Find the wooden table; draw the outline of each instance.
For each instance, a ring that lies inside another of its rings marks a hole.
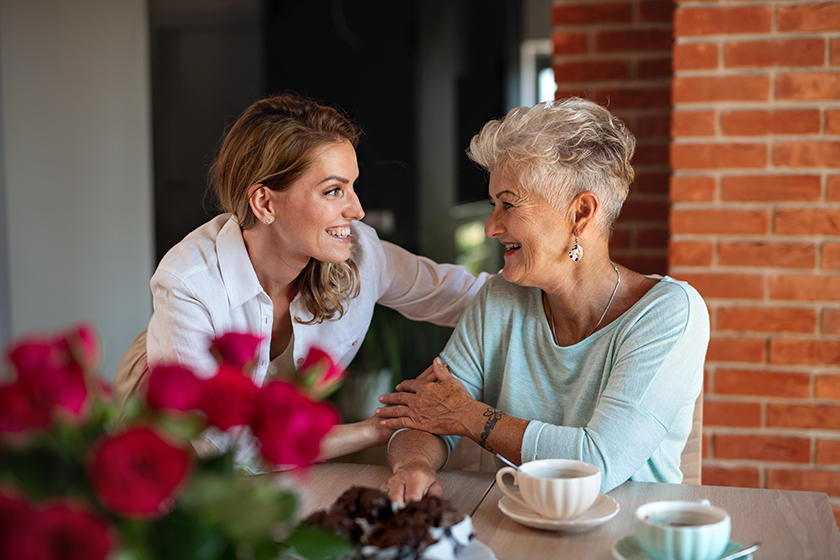
[[[820,493],[723,487],[627,482],[607,494],[620,504],[620,511],[613,519],[588,531],[574,533],[550,532],[525,527],[506,517],[496,506],[503,493],[496,487],[494,473],[440,471],[440,477],[446,498],[461,512],[472,516],[477,539],[490,547],[499,560],[540,559],[611,559],[612,548],[617,541],[633,533],[633,512],[639,506],[650,501],[706,499],[729,512],[732,519],[732,539],[743,544],[759,540],[763,545],[755,556],[756,560],[840,559],[840,536],[826,494]],[[302,516],[328,507],[347,489],[355,485],[378,488],[389,477],[389,469],[379,465],[329,463],[315,466],[302,478],[281,474],[283,482],[293,485],[301,500]]]

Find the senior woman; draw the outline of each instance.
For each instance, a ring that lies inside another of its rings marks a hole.
[[[394,309],[409,318],[454,327],[487,275],[476,277],[460,266],[440,265],[379,239],[375,230],[359,221],[365,214],[353,187],[359,175],[355,149],[359,134],[354,125],[340,112],[291,93],[257,101],[228,129],[209,176],[224,212],[188,235],[164,256],[151,280],[154,308],[144,341],[141,335],[117,372],[115,391],[120,399],[143,386],[149,365],[164,361],[186,364],[202,377],[214,374],[216,363],[208,351],[210,340],[228,331],[251,332],[262,337],[253,377],[258,386],[273,375],[301,364],[308,348],[315,344],[327,349],[342,366],[347,366],[357,352],[369,326],[376,302]],[[322,442],[321,460],[387,442],[392,432],[373,418],[364,422],[336,427]],[[229,447],[231,437],[211,430],[196,444],[201,453]],[[254,466],[254,445],[239,445],[234,460],[243,467]]]
[[[690,433],[694,403],[700,392],[709,333],[708,312],[701,297],[690,285],[671,279],[643,275],[611,262],[608,247],[611,231],[635,174],[630,163],[636,142],[624,125],[604,108],[588,100],[571,98],[512,110],[504,119],[491,121],[470,141],[469,156],[489,173],[489,195],[494,209],[486,225],[486,234],[505,245],[503,274],[488,280],[471,304],[441,355],[423,377],[401,383],[397,392],[379,398],[387,406],[376,410],[385,427],[399,429],[388,446],[393,475],[385,485],[394,500],[404,501],[442,492],[434,471],[443,466],[460,435],[517,464],[543,458],[573,458],[597,465],[602,472],[604,493],[626,480],[681,482],[680,454]]]

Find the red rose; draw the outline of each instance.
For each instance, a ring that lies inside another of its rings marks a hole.
[[[206,414],[210,424],[225,430],[233,426],[250,424],[258,411],[260,402],[260,393],[259,389],[250,378],[246,376],[238,369],[222,365],[215,376],[210,378],[205,381],[203,398],[201,408]]]
[[[51,366],[62,365],[63,360],[60,352],[56,349],[51,341],[43,337],[30,337],[16,342],[7,352],[8,359],[13,364],[19,375],[21,375],[25,372],[36,371],[47,365]]]
[[[40,512],[34,512],[26,522],[19,525],[17,530],[9,539],[7,552],[9,560],[104,560],[112,548],[115,532],[104,520],[88,512],[76,509],[62,503],[48,508]]]
[[[0,386],[0,432],[15,433],[21,433],[30,428],[46,427],[52,424],[52,420],[48,410],[34,400],[25,386],[19,381],[13,384]]]
[[[241,333],[229,332],[211,341],[210,350],[220,364],[243,370],[244,369],[250,371],[257,359],[257,352],[263,338],[249,333]]]
[[[5,494],[2,488],[0,488],[0,558],[11,558],[10,547],[10,543],[12,536],[18,532],[27,523],[29,518],[33,513],[27,504],[9,495]]]
[[[339,422],[339,416],[332,406],[323,402],[313,402],[300,393],[290,384],[282,381],[274,381],[261,388],[262,404],[259,415],[252,426],[253,434],[259,439],[263,456],[274,464],[304,466],[313,462],[319,454],[321,440],[331,428]]]
[[[190,465],[190,456],[187,451],[169,444],[149,428],[135,428],[118,435],[104,438],[95,445],[89,472],[93,487],[105,505],[120,515],[144,519],[154,519],[166,514],[171,508],[176,493],[186,481]]]
[[[327,352],[317,347],[310,347],[303,363],[297,373],[298,383],[306,394],[315,399],[323,399],[337,389],[343,379],[345,371]]]
[[[81,415],[87,400],[88,392],[83,369],[77,364],[70,364],[64,367],[52,367],[46,366],[37,371],[31,371],[21,375],[19,381],[26,386],[33,399],[47,410],[51,410],[56,407],[62,408],[77,416]]]
[[[101,349],[99,338],[95,329],[90,325],[86,323],[80,323],[73,328],[68,330],[60,336],[56,344],[60,348],[66,353],[67,359],[79,364],[86,370],[91,371],[97,367],[100,361]]]
[[[157,366],[152,369],[149,377],[146,398],[148,406],[155,410],[167,409],[181,411],[188,411],[198,409],[201,405],[204,388],[204,381],[200,379],[189,369],[179,365],[171,365],[167,366]]]
[[[52,341],[42,338],[32,338],[20,342],[11,348],[8,355],[17,372],[19,382],[26,388],[34,402],[49,414],[54,407],[62,407],[74,415],[80,415],[87,400],[88,392],[85,379],[85,372],[79,363],[72,357],[64,340]]]

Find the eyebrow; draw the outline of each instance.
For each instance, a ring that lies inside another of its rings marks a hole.
[[[336,175],[331,175],[317,183],[318,185],[335,180],[340,182],[344,184],[348,184],[350,182],[349,179]]]
[[[517,198],[521,198],[521,196],[514,192],[509,190],[505,190],[496,194],[496,198],[497,198],[506,193]]]

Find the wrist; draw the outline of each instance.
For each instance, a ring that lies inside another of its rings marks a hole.
[[[462,435],[478,443],[484,431],[488,416],[487,411],[494,408],[480,401],[472,401],[463,412],[468,421],[463,423],[465,432]]]

